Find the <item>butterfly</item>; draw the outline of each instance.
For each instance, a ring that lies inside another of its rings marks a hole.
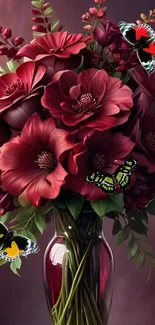
[[[19,257],[22,256],[26,256],[33,253],[37,253],[39,250],[39,248],[36,243],[35,243],[28,238],[24,236],[20,235],[15,235],[13,231],[8,230],[8,229],[4,224],[0,222],[0,259],[2,259],[11,262],[15,260]]]
[[[121,163],[120,167],[116,170],[116,172],[112,174],[104,174],[99,172],[93,173],[89,176],[86,177],[86,182],[91,183],[95,185],[101,189],[104,193],[111,194],[116,193],[116,187],[119,186],[119,188],[123,191],[129,188],[131,183],[132,177],[138,163],[138,161],[134,159],[125,161],[122,165]]]
[[[133,23],[120,22],[119,25],[120,30],[124,38],[132,45],[133,45],[133,48],[137,53],[138,58],[142,66],[146,69],[149,74],[155,72],[155,33],[153,29],[147,24],[141,24],[137,25]]]

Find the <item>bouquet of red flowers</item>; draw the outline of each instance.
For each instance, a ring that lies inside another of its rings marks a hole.
[[[135,260],[137,267],[146,266],[150,268],[155,266],[155,257],[149,245],[147,234],[148,228],[148,213],[155,215],[155,67],[154,33],[149,24],[154,22],[155,10],[150,10],[149,17],[141,13],[141,19],[134,24],[122,22],[118,25],[108,20],[104,0],[94,0],[94,5],[86,14],[82,15],[83,33],[75,34],[68,33],[58,21],[53,23],[51,5],[43,0],[32,1],[33,39],[29,44],[24,45],[22,37],[13,38],[11,29],[0,27],[0,54],[7,57],[6,66],[0,69],[0,222],[0,265],[9,261],[12,271],[17,274],[21,266],[21,257],[38,251],[36,237],[48,226],[51,219],[55,221],[57,233],[46,251],[44,263],[44,277],[53,325],[106,325],[111,301],[111,280],[113,276],[113,260],[111,251],[102,233],[102,221],[104,217],[111,218],[113,225],[112,232],[116,239],[117,245],[127,240],[129,257]],[[60,252],[59,261],[55,259],[57,248]],[[110,293],[108,303],[106,302],[107,292]]]

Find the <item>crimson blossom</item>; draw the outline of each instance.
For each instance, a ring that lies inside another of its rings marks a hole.
[[[69,169],[69,173],[66,178],[66,183],[65,187],[72,190],[80,193],[85,196],[87,200],[97,200],[106,198],[107,196],[102,190],[95,186],[85,181],[85,177],[93,172],[98,171],[102,173],[113,173],[119,166],[122,163],[128,158],[134,147],[135,143],[121,133],[113,134],[108,130],[103,132],[95,130],[91,130],[83,139],[84,140],[76,144],[71,152],[70,152],[68,161]]]
[[[43,122],[40,118],[38,114],[34,114],[29,119],[22,130],[21,135],[14,138],[10,141],[2,146],[0,156],[0,168],[2,172],[1,178],[3,190],[8,192],[14,196],[18,196],[23,192],[26,197],[34,206],[38,206],[42,198],[53,199],[57,197],[63,184],[65,183],[65,179],[67,172],[62,165],[67,153],[67,151],[73,148],[74,142],[71,134],[64,130],[56,128],[53,118],[49,118]]]
[[[66,31],[64,32],[57,31],[53,33],[44,35],[33,40],[31,42],[20,49],[17,54],[18,57],[27,57],[35,61],[40,64],[43,64],[49,67],[50,66],[54,68],[55,72],[61,70],[68,69],[72,69],[78,67],[81,61],[81,50],[85,49],[88,41],[93,38],[89,36],[87,37],[83,37],[83,34],[71,34]]]
[[[117,78],[111,77],[103,70],[93,69],[88,69],[78,74],[74,71],[67,71],[55,74],[51,83],[45,87],[45,91],[42,100],[42,105],[49,110],[52,116],[63,122],[66,127],[71,127],[77,130],[87,127],[102,130],[108,129],[112,127],[117,126],[126,122],[130,114],[130,111],[133,104],[131,89],[127,86],[122,84],[121,80]]]
[[[0,117],[4,120],[13,128],[21,130],[28,118],[35,112],[41,113],[41,105],[40,100],[43,92],[43,88],[45,80],[46,67],[42,65],[36,66],[35,62],[26,62],[21,64],[14,73],[9,73],[5,74],[0,77]]]

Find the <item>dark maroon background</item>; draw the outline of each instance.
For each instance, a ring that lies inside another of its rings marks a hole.
[[[42,276],[42,259],[44,250],[52,235],[52,228],[49,224],[47,231],[39,239],[41,251],[38,255],[32,256],[24,260],[24,265],[21,272],[22,278],[18,278],[9,271],[9,264],[0,269],[0,324],[5,325],[50,325],[50,321],[44,295]],[[127,260],[127,251],[125,246],[115,247],[114,240],[111,235],[111,221],[105,221],[105,232],[114,253],[116,264],[116,270],[113,302],[109,321],[109,325],[155,325],[155,271],[153,271],[151,280],[147,283],[146,282],[148,271],[144,270],[137,271],[134,263]],[[4,27],[11,27],[15,36],[23,36],[28,42],[31,38],[31,16],[29,13],[31,7],[30,0],[0,0],[0,24]],[[66,29],[73,32],[81,30],[81,15],[89,9],[93,4],[93,0],[52,0],[51,2],[56,11],[57,16],[65,26]],[[154,0],[143,0],[139,1],[131,0],[109,0],[107,3],[109,10],[109,18],[116,22],[121,20],[134,21],[139,18],[139,14],[143,12],[147,13],[149,9],[153,9],[155,5]],[[154,237],[155,229],[155,217],[150,218],[150,238],[155,250],[155,241]]]

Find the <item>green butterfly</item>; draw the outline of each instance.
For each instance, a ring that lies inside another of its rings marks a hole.
[[[89,176],[86,177],[86,181],[87,183],[91,183],[95,185],[101,189],[103,191],[108,194],[111,194],[116,193],[116,186],[120,186],[118,187],[123,191],[129,188],[131,183],[132,177],[138,163],[138,161],[134,159],[125,161],[122,165],[121,163],[120,167],[116,170],[116,172],[112,174],[104,174],[99,172],[93,173]]]

